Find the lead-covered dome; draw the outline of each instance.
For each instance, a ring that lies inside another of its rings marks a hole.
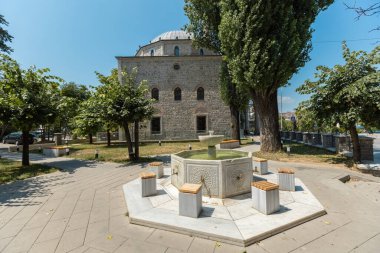
[[[154,38],[151,42],[152,43],[162,40],[169,40],[186,39],[192,39],[193,35],[184,31],[178,30],[176,31],[169,31],[161,34]]]

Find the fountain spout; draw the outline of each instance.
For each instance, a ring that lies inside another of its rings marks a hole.
[[[212,160],[215,160],[216,158],[216,149],[215,145],[220,143],[224,138],[224,135],[214,135],[214,131],[209,131],[209,135],[199,136],[199,138],[200,142],[204,145],[207,145],[208,149],[208,158]]]

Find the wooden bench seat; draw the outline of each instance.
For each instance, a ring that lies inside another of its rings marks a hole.
[[[278,189],[279,187],[279,185],[266,181],[258,181],[256,182],[252,182],[251,185],[259,189],[266,191],[275,190],[273,189]]]
[[[201,184],[194,184],[186,183],[180,187],[179,191],[183,193],[187,193],[196,194],[201,190],[202,186]]]
[[[152,172],[144,172],[140,173],[140,175],[141,179],[145,179],[154,178],[156,177],[156,174]]]
[[[278,171],[278,173],[293,174],[295,173],[293,169],[289,168],[279,168]]]

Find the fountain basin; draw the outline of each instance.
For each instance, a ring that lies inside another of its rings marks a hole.
[[[229,197],[249,192],[251,190],[250,186],[252,179],[252,158],[248,157],[248,153],[234,150],[218,150],[216,159],[214,160],[202,159],[203,154],[207,154],[207,150],[197,150],[193,151],[184,151],[171,155],[171,182],[175,187],[179,188],[185,183],[193,183],[202,184],[202,195],[210,197],[223,198]],[[196,157],[200,155],[200,159],[192,159],[188,157]]]

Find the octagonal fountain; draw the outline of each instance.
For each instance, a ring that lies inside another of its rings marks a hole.
[[[215,145],[219,144],[223,139],[224,135],[215,135],[210,130],[209,135],[199,136],[200,142],[208,149],[200,150],[184,151],[171,155],[171,169],[172,171],[171,182],[175,187],[179,188],[185,183],[193,183],[202,184],[202,194],[209,197],[224,198],[250,192],[251,188],[252,172],[252,161],[247,152],[232,150],[216,150]]]

